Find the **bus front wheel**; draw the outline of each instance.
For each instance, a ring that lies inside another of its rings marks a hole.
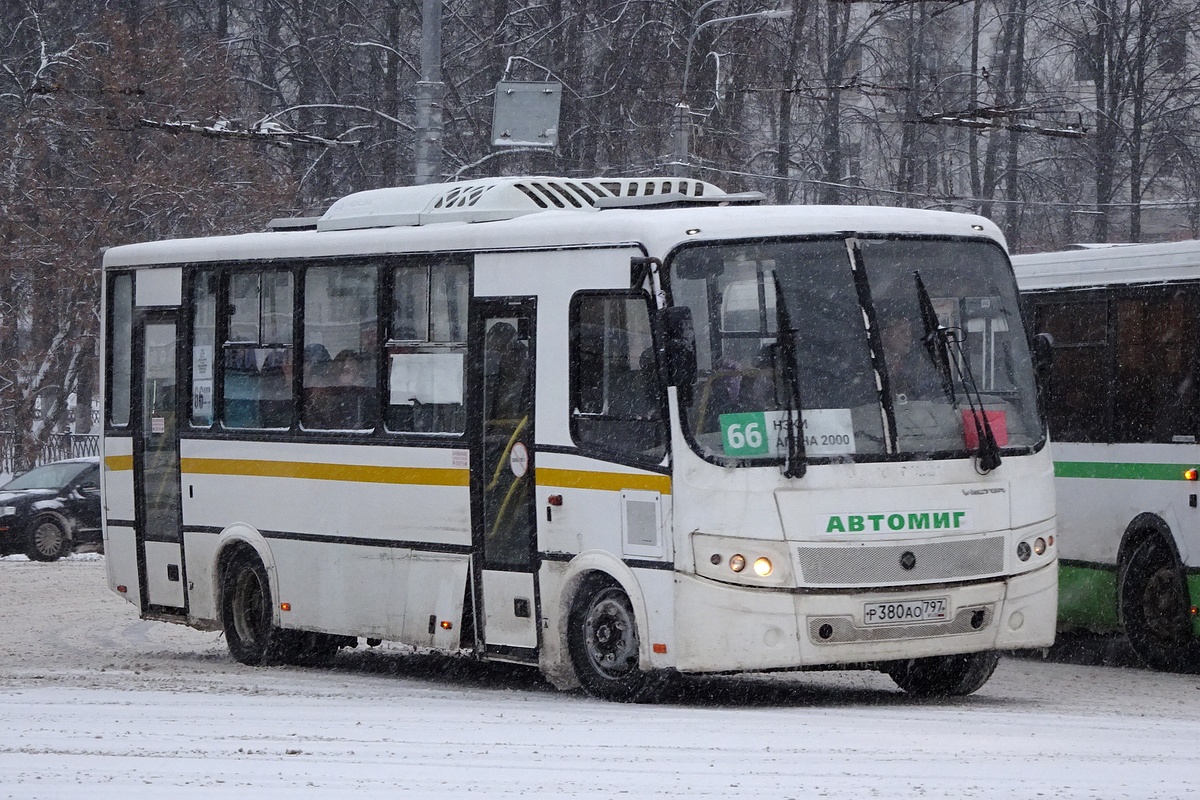
[[[568,647],[577,678],[587,693],[598,698],[621,702],[649,702],[656,698],[664,684],[664,675],[641,669],[639,658],[640,639],[632,604],[626,593],[614,582],[600,575],[586,579],[573,600],[569,617]]]
[[[1120,591],[1120,603],[1125,632],[1133,650],[1146,665],[1156,670],[1179,671],[1191,669],[1200,655],[1200,643],[1193,634],[1190,613],[1190,599],[1185,579],[1168,547],[1161,541],[1151,538],[1136,547],[1123,570]]]
[[[991,676],[999,662],[999,653],[995,651],[980,652],[903,660],[885,664],[880,668],[906,693],[927,697],[954,697],[970,695],[983,686]]]

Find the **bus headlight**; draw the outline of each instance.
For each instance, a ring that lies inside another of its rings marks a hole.
[[[793,570],[788,542],[717,536],[695,533],[691,535],[696,575],[721,582],[752,586],[778,588],[794,586]]]

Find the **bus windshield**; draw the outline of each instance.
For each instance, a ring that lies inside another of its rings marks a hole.
[[[787,452],[788,408],[797,408],[803,429],[803,451],[809,459],[869,460],[897,455],[959,457],[980,447],[978,420],[986,420],[1001,451],[1027,451],[1039,444],[1042,434],[1025,331],[1021,322],[1014,280],[1003,250],[989,242],[908,238],[835,239],[697,245],[679,252],[670,264],[673,302],[692,308],[699,367],[695,384],[680,392],[686,431],[702,455],[714,460],[755,465],[778,460]],[[927,297],[924,315],[918,277]],[[781,340],[780,330],[790,331],[791,341]],[[781,380],[790,368],[797,380]]]

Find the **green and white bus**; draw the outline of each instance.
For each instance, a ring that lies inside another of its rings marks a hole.
[[[110,585],[145,617],[224,631],[233,656],[248,664],[325,661],[341,647],[384,640],[441,652],[537,665],[553,683],[624,701],[652,697],[666,675],[851,667],[883,670],[909,692],[967,695],[988,680],[1000,650],[1046,646],[1054,639],[1057,578],[1052,470],[1014,277],[1000,231],[980,216],[900,209],[756,205],[762,195],[731,195],[700,181],[659,178],[507,178],[367,191],[338,200],[320,219],[281,221],[265,232],[117,246],[104,253],[106,402],[103,442],[106,558]]]
[[[1185,669],[1200,663],[1200,519],[1198,471],[1200,464],[1200,400],[1197,383],[1200,352],[1196,331],[1200,313],[1200,241],[1160,244],[1101,246],[1013,257],[1014,267],[1035,332],[1051,337],[1054,357],[1044,389],[1046,412],[1054,445],[1056,485],[1060,525],[1060,625],[1104,631],[1122,629],[1145,664],[1160,669]]]

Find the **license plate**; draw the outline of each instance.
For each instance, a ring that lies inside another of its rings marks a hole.
[[[946,621],[948,614],[948,597],[939,597],[916,600],[866,603],[863,608],[863,623],[867,626],[918,624]]]

